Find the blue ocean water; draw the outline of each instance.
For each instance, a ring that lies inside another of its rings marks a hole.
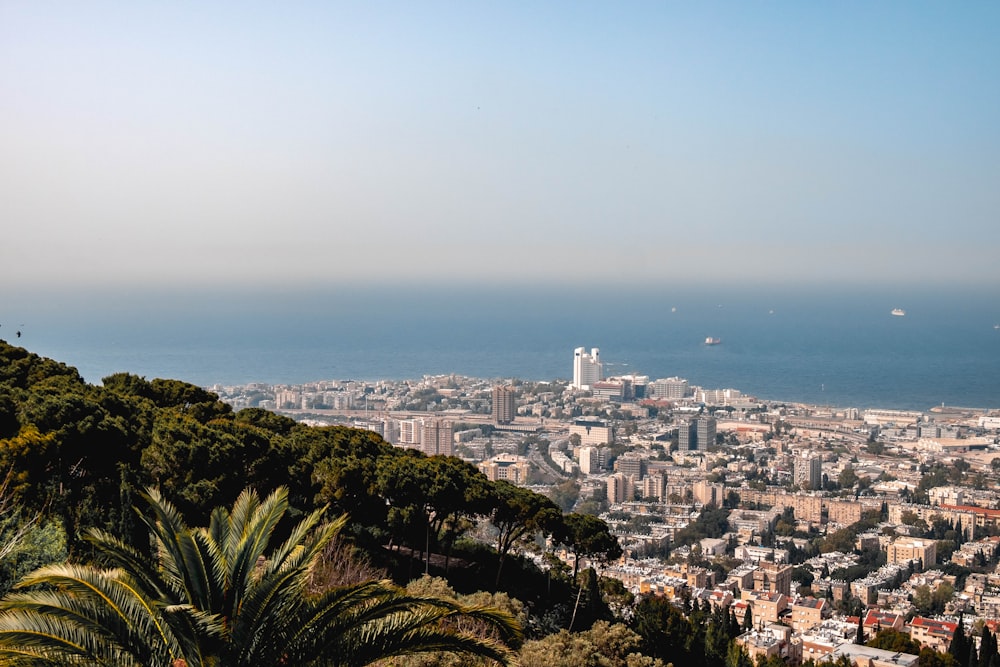
[[[572,372],[572,349],[599,347],[607,372],[682,377],[707,388],[734,388],[767,400],[797,401],[838,406],[926,409],[936,405],[1000,408],[1000,305],[995,292],[903,290],[682,289],[482,288],[415,287],[407,289],[363,288],[287,292],[161,291],[6,296],[0,302],[0,337],[75,367],[92,384],[115,372],[179,379],[203,386],[257,382],[294,384],[323,379],[401,379],[448,373],[487,378],[569,379]],[[721,345],[705,346],[708,336],[721,338]],[[903,318],[889,314],[896,307],[907,310]],[[23,338],[14,339],[13,328],[23,329]]]

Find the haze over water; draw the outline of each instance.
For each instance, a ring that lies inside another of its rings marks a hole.
[[[859,407],[925,409],[942,404],[970,407],[1000,407],[1000,310],[990,292],[818,290],[661,289],[619,290],[553,288],[486,289],[430,288],[385,288],[287,293],[160,292],[139,298],[107,293],[85,297],[16,300],[0,322],[0,337],[77,368],[92,384],[115,372],[179,379],[203,386],[258,382],[295,384],[326,379],[403,379],[450,373],[484,378],[569,379],[573,347],[600,347],[607,374],[637,373],[654,378],[680,376],[706,388],[735,388],[764,399]],[[14,339],[13,322],[24,323],[24,338]],[[705,346],[707,336],[722,338],[722,345]],[[889,315],[896,306],[906,310],[905,318]]]

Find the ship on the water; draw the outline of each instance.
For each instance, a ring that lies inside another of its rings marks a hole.
[[[900,317],[905,316],[906,313],[904,309],[899,308],[895,308],[891,311],[891,315]]]
[[[721,338],[707,337],[705,340],[705,345],[717,345],[721,344]]]

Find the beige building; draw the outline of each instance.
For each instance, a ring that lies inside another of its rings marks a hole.
[[[514,421],[516,413],[515,404],[515,389],[511,386],[497,386],[493,388],[492,412],[493,422],[502,425],[510,424]]]
[[[667,496],[666,486],[666,475],[660,473],[646,476],[642,481],[642,498],[654,498],[661,501],[665,500]]]
[[[692,487],[693,498],[697,502],[703,505],[710,505],[721,506],[724,499],[725,487],[721,484],[713,484],[699,479]]]
[[[887,562],[894,564],[904,564],[908,561],[919,561],[924,569],[936,564],[936,544],[933,540],[902,537],[895,540],[887,547]]]
[[[753,587],[755,591],[776,592],[786,596],[791,595],[792,566],[773,562],[764,561],[757,564],[757,568],[753,572]]]
[[[744,590],[741,595],[741,599],[747,603],[755,626],[764,623],[778,623],[781,616],[788,608],[788,599],[785,595],[776,592],[754,591]]]
[[[526,484],[530,470],[530,464],[528,458],[508,453],[502,453],[478,464],[479,469],[490,481],[505,480],[515,484]]]
[[[863,509],[861,503],[852,501],[846,501],[828,500],[826,503],[828,518],[828,522],[839,524],[845,526],[853,524],[861,520]]]
[[[613,428],[607,423],[602,420],[594,419],[577,419],[570,426],[569,430],[571,436],[575,434],[579,436],[581,445],[589,445],[593,446],[605,444],[610,444],[614,442]]]
[[[578,455],[579,459],[579,471],[585,475],[597,474],[600,470],[600,453],[598,447],[590,446],[584,446],[579,449]]]
[[[440,455],[452,455],[454,447],[453,428],[452,421],[438,419],[425,420],[421,428],[421,450],[429,456]]]
[[[829,606],[824,599],[818,599],[811,597],[801,598],[791,604],[791,625],[794,630],[801,633],[821,624],[825,617],[829,612]]]
[[[609,476],[606,483],[607,498],[609,503],[614,504],[618,504],[629,501],[634,500],[635,492],[634,478],[630,475],[618,472]]]
[[[737,637],[734,641],[745,650],[753,663],[757,664],[758,659],[763,660],[774,657],[789,665],[799,665],[802,660],[802,644],[801,639],[793,635],[791,628],[776,624],[771,624],[759,630],[753,630]]]
[[[936,651],[943,652],[948,652],[958,624],[950,622],[921,617],[915,617],[910,621],[909,630],[911,639],[918,642],[923,646],[929,647]]]

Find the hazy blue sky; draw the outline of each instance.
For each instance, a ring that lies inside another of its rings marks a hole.
[[[338,281],[512,280],[518,277],[587,282],[843,282],[1000,284],[1000,2],[476,2],[240,3],[0,1],[0,277],[6,285],[56,283],[263,283],[318,286]]]

